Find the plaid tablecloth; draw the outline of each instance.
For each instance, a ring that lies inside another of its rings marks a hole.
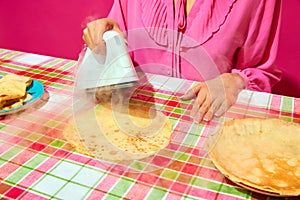
[[[153,199],[269,199],[273,198],[251,192],[234,184],[217,171],[203,147],[209,132],[209,123],[194,124],[187,113],[191,106],[190,102],[180,102],[178,98],[195,83],[188,81],[156,75],[147,75],[149,82],[154,85],[154,89],[146,86],[140,88],[135,96],[136,101],[153,104],[170,118],[173,124],[172,142],[166,149],[174,153],[171,158],[162,153],[153,157],[153,162],[169,162],[164,168],[151,172],[132,173],[127,171],[121,171],[106,165],[101,161],[78,153],[62,138],[62,131],[72,114],[73,71],[77,61],[75,61],[14,51],[4,49],[0,49],[0,75],[12,73],[29,76],[41,82],[44,86],[46,91],[41,100],[29,108],[17,114],[2,116],[0,120],[0,198],[24,199]],[[225,119],[248,117],[278,117],[289,121],[300,122],[300,99],[289,97],[244,90],[239,96],[237,103],[226,113]]]

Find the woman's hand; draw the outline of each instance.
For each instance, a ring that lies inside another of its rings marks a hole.
[[[113,30],[121,33],[121,31],[117,23],[117,22],[112,19],[108,18],[103,18],[91,22],[86,25],[88,26],[84,29],[83,34],[83,39],[89,48],[92,50],[99,46],[104,45],[103,35],[105,31]]]
[[[191,111],[191,115],[195,121],[199,122],[203,120],[208,121],[212,119],[214,115],[218,117],[224,114],[236,101],[239,93],[242,89],[246,88],[246,84],[244,80],[240,75],[233,73],[224,73],[217,78],[201,83],[196,86],[180,98],[183,100],[188,100],[196,97]]]

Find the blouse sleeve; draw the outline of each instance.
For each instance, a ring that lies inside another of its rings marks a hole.
[[[127,28],[127,18],[128,20],[127,13],[127,2],[128,4],[127,0],[114,0],[114,2],[111,9],[109,14],[108,17],[109,18],[113,19],[118,22],[119,28],[120,26],[121,31],[126,32],[124,31],[128,30]]]
[[[235,67],[231,72],[240,74],[244,79],[247,84],[247,89],[259,91],[271,92],[271,87],[275,84],[280,80],[281,76],[281,72],[275,64],[277,54],[279,33],[280,24],[281,6],[281,0],[272,1],[263,1],[252,17],[248,32],[247,37],[244,44],[239,51],[237,55],[237,61]]]

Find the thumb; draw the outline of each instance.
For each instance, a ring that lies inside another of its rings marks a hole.
[[[197,95],[201,88],[201,84],[199,84],[197,85],[191,89],[187,91],[184,95],[179,98],[182,100],[188,100],[192,99],[197,96]]]

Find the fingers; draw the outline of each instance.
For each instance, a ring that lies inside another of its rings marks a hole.
[[[226,102],[224,100],[220,99],[215,99],[212,101],[210,97],[211,96],[206,96],[206,98],[202,103],[197,101],[194,102],[193,107],[191,112],[191,116],[192,116],[195,122],[201,122],[202,120],[207,121],[211,121],[216,115],[216,117],[220,117],[226,112],[227,108]]]
[[[220,117],[225,114],[226,110],[228,109],[226,104],[227,103],[223,102],[216,111],[214,115],[217,117]]]
[[[214,116],[219,117],[223,115],[236,101],[240,91],[245,88],[244,80],[238,75],[230,73],[226,73],[214,79],[201,83],[192,89],[187,92],[187,93],[180,98],[183,100],[188,100],[196,97],[196,98],[191,111],[191,115],[196,122],[200,122],[203,120],[208,121],[212,120]]]
[[[199,122],[201,122],[204,118],[204,117],[208,112],[210,109],[211,104],[210,100],[206,99],[202,104],[200,104],[196,101],[197,102],[193,104],[193,108],[194,110],[195,111],[191,112],[192,118],[193,116],[194,121]],[[207,120],[206,118],[205,120]]]
[[[219,117],[220,117],[225,113],[227,109],[226,108],[226,103],[223,99],[219,98],[218,98],[216,99],[215,99],[211,105],[210,109],[207,112],[204,116],[203,119],[205,121],[210,121],[212,120],[214,116]]]
[[[91,36],[90,37],[89,32],[87,28],[85,28],[83,32],[83,34],[82,38],[87,46],[91,49],[93,49],[95,46],[93,43]]]
[[[205,115],[207,114],[211,107],[212,103],[211,97],[210,96],[206,87],[202,87],[202,88],[198,93],[197,97],[193,104],[193,107],[191,111],[191,116],[193,117],[194,121],[198,122],[202,121]]]
[[[193,104],[193,106],[190,114],[193,118],[195,122],[201,122],[202,120],[207,121],[208,121],[212,120],[214,116],[215,116],[219,117],[225,113],[227,109],[227,105],[225,95],[221,93],[221,95],[219,90],[213,92],[211,88],[210,90],[207,85],[203,83],[201,83],[198,87],[193,90],[194,91],[198,91],[197,97],[196,98]],[[191,97],[191,93],[187,92],[187,98]]]
[[[103,33],[106,31],[107,27],[106,27],[107,25],[100,20],[99,20],[88,23],[87,26],[85,33],[84,31],[86,38],[86,42],[88,42],[87,44],[90,49],[93,50],[98,46],[104,44],[104,42],[102,38],[103,37]]]
[[[99,19],[91,22],[87,24],[86,28],[83,30],[83,34],[82,38],[87,45],[91,50],[93,50],[100,45],[100,46],[104,46],[104,42],[103,37],[104,32],[108,31],[109,30],[114,30],[120,33],[121,33],[121,29],[120,31],[118,24],[113,20],[108,18],[102,18],[104,19]]]
[[[197,85],[191,89],[182,96],[179,98],[182,100],[189,100],[195,98],[200,90],[202,86],[202,83],[201,83]]]
[[[211,104],[211,99],[207,90],[205,83],[200,83],[194,87],[186,92],[183,96],[179,97],[182,99],[180,100],[188,100],[192,99],[196,97],[196,98],[192,106],[192,108],[190,112],[190,115],[193,117],[194,121],[198,122],[202,121],[203,118],[209,109]]]

